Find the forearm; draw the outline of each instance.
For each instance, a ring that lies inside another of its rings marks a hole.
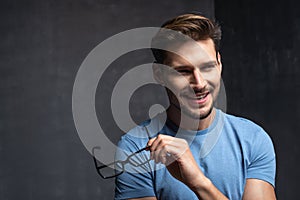
[[[197,195],[198,199],[212,200],[228,200],[228,198],[219,191],[214,185],[207,177],[203,176],[198,182],[199,183],[192,187],[191,188],[194,192]]]
[[[203,173],[199,167],[192,154],[189,148],[187,141],[183,139],[171,137],[171,136],[160,135],[156,138],[152,138],[147,145],[150,146],[150,150],[152,154],[152,159],[157,163],[161,162],[161,163],[165,164],[167,168],[171,175],[189,187],[196,194],[199,199],[212,200],[223,200],[227,199],[213,184]]]

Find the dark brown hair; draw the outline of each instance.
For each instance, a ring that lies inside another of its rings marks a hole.
[[[184,14],[176,17],[167,21],[160,27],[166,30],[170,30],[178,32],[183,34],[196,41],[205,40],[209,38],[213,40],[216,52],[216,56],[218,54],[220,46],[221,34],[221,30],[220,26],[216,22],[209,19],[201,15],[195,14]],[[176,42],[177,37],[172,36],[172,32],[166,33],[167,32],[160,31],[152,40],[152,47],[156,46],[155,44],[164,42],[164,44],[170,44]],[[152,51],[157,63],[163,63],[166,55],[166,51],[161,49],[152,48]]]

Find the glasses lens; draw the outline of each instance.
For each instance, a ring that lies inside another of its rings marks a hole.
[[[108,165],[104,166],[99,169],[100,174],[104,177],[102,178],[109,178],[114,177],[120,175],[123,171],[123,167],[121,162],[114,162],[116,163],[112,163]]]

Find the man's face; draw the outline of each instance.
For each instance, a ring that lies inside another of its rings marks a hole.
[[[217,97],[220,88],[221,72],[221,62],[219,57],[219,63],[217,60],[213,41],[210,39],[198,41],[198,45],[185,43],[184,45],[175,46],[177,54],[172,53],[168,53],[163,64],[171,67],[170,70],[164,71],[163,81],[167,88],[170,104],[180,110],[186,115],[194,119],[205,119],[212,111],[214,102]]]

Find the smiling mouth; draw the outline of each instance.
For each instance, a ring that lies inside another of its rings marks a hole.
[[[209,92],[207,91],[208,92],[200,93],[195,93],[196,96],[185,96],[189,99],[194,100],[201,100],[208,96]]]

